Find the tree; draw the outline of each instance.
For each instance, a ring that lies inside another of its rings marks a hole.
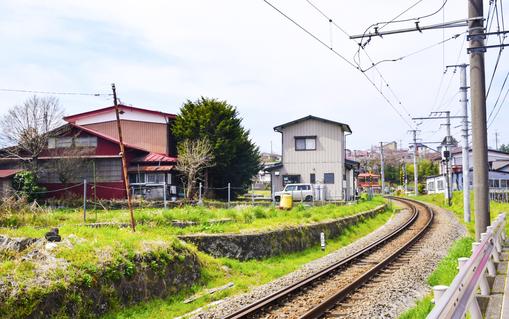
[[[0,134],[0,142],[8,148],[3,149],[10,155],[18,158],[27,159],[29,170],[37,172],[37,160],[42,151],[47,147],[48,137],[48,133],[62,124],[61,120],[63,113],[58,101],[55,97],[39,97],[34,95],[28,99],[21,105],[13,106],[0,120],[1,131]]]
[[[224,188],[231,182],[233,197],[246,190],[250,185],[252,177],[261,169],[259,149],[249,138],[249,131],[244,129],[241,124],[242,120],[239,116],[235,107],[224,101],[202,97],[194,102],[189,100],[181,107],[180,112],[176,119],[172,129],[178,143],[182,143],[186,139],[192,140],[207,139],[212,147],[215,165],[205,170],[205,186],[209,188],[216,188],[215,195],[224,198],[228,195]]]
[[[33,172],[27,171],[23,171],[16,174],[13,179],[13,188],[20,196],[25,198],[29,201],[32,201],[39,197],[40,193],[46,189],[37,185],[37,176]]]
[[[214,166],[212,148],[207,139],[189,140],[187,139],[179,144],[178,151],[178,159],[176,168],[182,175],[183,180],[186,184],[186,198],[191,199],[194,197],[196,183],[198,178],[204,169]]]

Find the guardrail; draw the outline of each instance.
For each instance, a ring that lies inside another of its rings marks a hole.
[[[505,229],[506,217],[504,212],[498,216],[492,226],[488,226],[486,233],[481,234],[481,241],[472,244],[472,254],[470,258],[458,258],[459,272],[449,287],[445,286],[437,286],[433,287],[434,293],[435,306],[431,312],[427,317],[429,319],[448,318],[465,318],[466,313],[469,312],[472,319],[482,319],[482,314],[476,298],[476,294],[479,287],[482,296],[488,296],[490,293],[490,287],[486,276],[496,276],[496,268],[494,263],[500,261],[500,254],[502,251],[502,244],[505,239]]]

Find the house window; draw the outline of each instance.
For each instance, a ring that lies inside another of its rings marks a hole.
[[[55,146],[57,148],[68,148],[72,146],[72,137],[59,137],[55,139],[57,140],[56,141]]]
[[[129,176],[130,184],[145,184],[145,173],[130,173]]]
[[[147,184],[163,184],[164,182],[165,174],[163,173],[147,173]]]
[[[324,184],[334,184],[334,173],[324,173]]]
[[[428,191],[434,191],[434,182],[429,182],[428,185]]]
[[[286,184],[291,184],[300,183],[300,175],[283,175],[283,186],[288,185]]]
[[[442,180],[438,180],[440,181],[437,181],[437,190],[440,191],[444,189],[444,182]]]
[[[305,137],[295,137],[295,147],[296,151],[316,150],[316,136],[309,136]]]
[[[311,173],[310,176],[310,182],[311,184],[315,184],[316,182],[316,177],[315,173]]]
[[[75,146],[78,147],[96,147],[97,145],[97,137],[93,136],[89,136],[87,137],[79,137],[75,139]]]
[[[56,138],[52,137],[51,137],[49,138],[48,139],[48,149],[54,149],[56,146]]]

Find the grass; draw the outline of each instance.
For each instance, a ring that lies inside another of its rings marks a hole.
[[[120,317],[131,316],[129,311],[140,315],[148,312],[147,318],[156,315],[158,310],[164,312],[166,317],[184,313],[212,301],[229,295],[246,291],[251,287],[268,282],[292,271],[309,261],[318,258],[363,236],[384,223],[392,213],[386,212],[352,227],[347,227],[341,236],[329,242],[326,252],[314,248],[288,256],[275,257],[262,261],[250,261],[242,262],[231,259],[216,259],[199,252],[192,246],[180,242],[175,235],[190,233],[251,232],[332,220],[375,208],[385,202],[381,197],[354,205],[307,207],[298,205],[288,212],[271,207],[250,207],[246,206],[229,209],[209,209],[201,207],[187,207],[171,209],[140,209],[135,212],[139,224],[135,234],[128,228],[105,227],[101,228],[90,228],[81,224],[82,212],[78,210],[63,209],[38,213],[12,214],[0,213],[0,225],[16,226],[12,228],[0,228],[0,233],[12,237],[25,237],[42,238],[49,228],[57,226],[65,244],[57,245],[52,254],[66,263],[66,267],[48,267],[43,274],[38,264],[26,257],[37,251],[37,247],[30,247],[19,254],[0,250],[0,282],[13,282],[30,294],[31,301],[35,302],[35,296],[44,294],[54,289],[80,284],[94,282],[99,275],[107,273],[116,276],[119,268],[127,272],[136,254],[151,253],[163,255],[171,259],[190,252],[197,253],[203,266],[203,276],[200,284],[185,291],[181,291],[165,300],[154,301],[115,315]],[[99,212],[90,214],[90,222],[128,222],[128,212],[121,210]],[[192,294],[206,289],[223,285],[230,281],[236,283],[233,288],[209,296],[205,296],[189,305],[180,302]],[[173,220],[191,221],[196,222],[196,226],[181,228],[170,226]],[[228,218],[233,222],[215,225],[210,221]],[[11,302],[14,295],[0,300]],[[41,276],[46,280],[43,286],[39,284]],[[0,291],[5,288],[9,292],[10,288],[0,286]]]
[[[450,207],[446,205],[443,194],[434,194],[424,195],[413,197],[415,199],[431,203],[446,209],[454,213],[460,222],[464,224],[468,231],[471,236],[475,236],[475,219],[473,207],[474,207],[474,197],[472,192],[471,195],[471,223],[464,223],[463,212],[463,193],[457,191],[453,193],[452,204]],[[492,220],[498,216],[501,212],[505,212],[509,213],[509,203],[499,203],[491,201],[490,204],[490,215]],[[506,231],[509,235],[509,222],[506,226]]]
[[[140,228],[144,226],[153,228],[164,227],[168,234],[179,235],[194,233],[237,233],[249,231],[259,231],[331,220],[351,215],[372,209],[384,203],[382,198],[378,197],[370,201],[361,202],[357,204],[340,206],[332,205],[309,207],[298,204],[290,211],[280,210],[274,207],[248,206],[238,206],[230,209],[210,208],[195,206],[187,206],[182,208],[164,209],[136,209],[135,216],[137,223],[141,224]],[[83,214],[81,210],[60,209],[46,213],[36,214],[0,214],[0,226],[24,228],[25,226],[32,227],[29,232],[41,233],[36,231],[38,227],[54,227],[70,225],[80,225],[83,221]],[[129,223],[129,213],[125,210],[113,210],[109,211],[89,212],[88,222],[112,222]],[[183,228],[171,227],[174,220],[193,222],[197,225]],[[213,221],[225,220],[230,222],[218,223]],[[19,230],[23,234],[27,234],[23,230]]]
[[[151,301],[108,314],[105,318],[112,319],[139,318],[139,319],[159,317],[166,318],[171,318],[182,315],[217,300],[247,291],[253,287],[264,284],[298,269],[306,263],[324,256],[368,234],[387,222],[393,214],[391,210],[352,226],[346,228],[341,235],[334,239],[328,240],[326,250],[322,252],[318,245],[300,252],[261,260],[242,261],[226,258],[213,258],[200,252],[200,259],[204,261],[204,277],[208,279],[206,284],[163,300],[159,299]],[[182,302],[193,293],[201,293],[204,289],[222,286],[230,282],[235,283],[232,288],[210,295],[206,295],[187,305]]]
[[[427,281],[430,286],[443,285],[449,286],[458,272],[458,266],[457,259],[461,257],[469,257],[471,254],[472,243],[474,242],[475,231],[474,224],[475,217],[472,210],[470,223],[465,223],[463,219],[463,196],[462,192],[454,192],[452,203],[450,207],[446,205],[443,194],[433,194],[414,197],[415,199],[434,204],[453,212],[461,223],[467,228],[468,235],[454,242],[447,255],[439,264],[436,270],[430,276]],[[400,319],[421,318],[425,318],[433,308],[432,297],[431,294],[418,301],[414,307],[409,309],[400,316]],[[490,213],[492,221],[500,212],[509,212],[509,204],[503,203],[490,202]],[[509,225],[506,223],[506,233],[509,233]],[[473,207],[473,196],[471,196],[471,207]]]

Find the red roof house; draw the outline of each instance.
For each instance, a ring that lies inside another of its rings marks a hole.
[[[91,198],[106,199],[125,198],[126,194],[122,171],[115,106],[100,109],[64,117],[67,124],[53,131],[48,140],[48,148],[39,156],[41,171],[38,182],[48,190],[48,196],[56,197],[73,194],[83,196],[83,184],[86,179],[87,186],[87,196]],[[174,170],[177,158],[175,140],[171,131],[171,126],[176,116],[172,114],[138,108],[130,106],[120,105],[120,119],[128,169],[131,192],[149,198],[162,198],[165,189],[169,197],[177,197],[176,176]],[[0,173],[3,166],[0,160]]]

